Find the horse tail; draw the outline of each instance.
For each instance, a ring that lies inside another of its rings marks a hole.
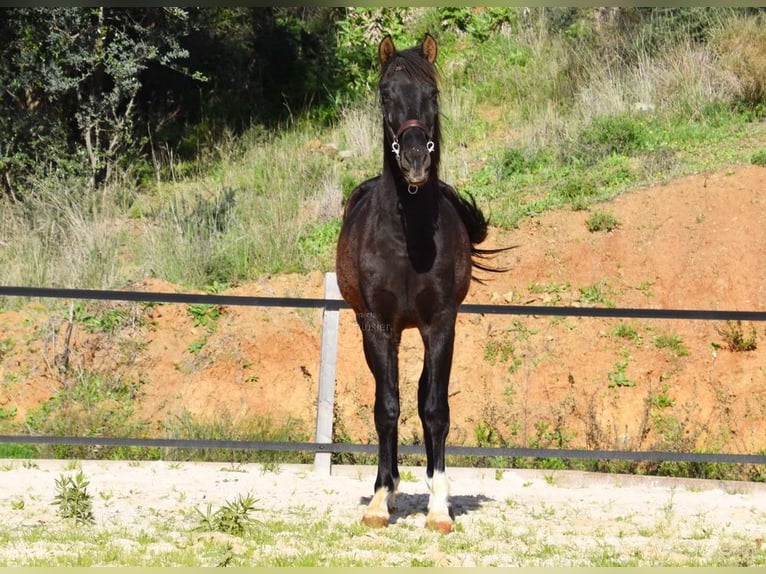
[[[489,258],[514,247],[509,247],[490,249],[482,249],[476,246],[486,240],[489,224],[489,220],[477,205],[474,197],[470,193],[465,197],[457,193],[455,189],[446,184],[441,184],[441,188],[444,196],[454,207],[464,225],[471,243],[472,263],[473,267],[483,271],[497,273],[506,271],[509,269],[491,266],[483,261]],[[478,282],[483,283],[481,279],[475,276],[471,277]]]

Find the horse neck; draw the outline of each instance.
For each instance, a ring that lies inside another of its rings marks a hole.
[[[394,159],[392,170],[389,165],[384,167],[378,188],[377,208],[378,212],[387,214],[386,218],[393,225],[401,228],[407,238],[407,244],[414,244],[429,239],[432,235],[438,221],[438,200],[439,188],[438,181],[432,177],[414,194],[409,193],[406,182],[399,172]]]

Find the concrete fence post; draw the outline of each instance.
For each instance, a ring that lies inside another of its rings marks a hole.
[[[315,442],[332,444],[333,426],[334,397],[337,359],[337,348],[339,321],[339,309],[335,308],[331,309],[325,308],[323,312],[322,324],[320,365]],[[315,452],[314,473],[321,475],[331,475],[331,452]],[[324,298],[337,300],[341,298],[337,283],[336,273],[329,272],[325,274]]]

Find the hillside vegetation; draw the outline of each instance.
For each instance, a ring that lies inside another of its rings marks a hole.
[[[472,288],[473,302],[675,308],[750,309],[762,307],[761,217],[764,170],[748,163],[766,166],[766,30],[761,9],[524,9],[516,8],[340,9],[170,9],[58,8],[6,10],[0,27],[0,172],[0,264],[2,285],[207,291],[246,295],[321,297],[322,271],[331,270],[344,197],[381,168],[381,126],[376,91],[376,44],[389,31],[399,47],[414,45],[430,30],[438,40],[443,135],[442,178],[474,197],[492,219],[490,242],[517,244],[500,263],[514,270]],[[314,312],[206,305],[162,305],[46,300],[40,302],[8,297],[0,302],[0,434],[146,436],[294,441],[310,440],[315,408],[320,320]],[[452,442],[460,445],[762,453],[765,398],[760,324],[680,324],[461,316],[455,357]],[[335,442],[372,442],[372,386],[352,316],[341,314],[334,435]],[[0,448],[0,456],[165,457],[267,461],[308,460],[308,455],[245,452],[13,445]],[[578,468],[763,480],[763,469],[687,464],[613,465],[591,460]],[[402,348],[402,396],[413,395],[423,356],[418,346],[404,338]],[[404,398],[400,438],[417,445],[421,432],[413,404]],[[338,462],[368,462],[370,457],[337,454]],[[527,462],[497,458],[490,464],[513,465]]]
[[[582,209],[638,185],[735,162],[764,160],[752,142],[761,136],[766,88],[766,30],[761,9],[700,9],[404,8],[390,9],[134,9],[9,10],[1,33],[8,39],[1,75],[17,74],[0,99],[7,112],[0,167],[5,193],[0,199],[0,263],[3,284],[95,288],[123,286],[151,276],[194,288],[220,288],[267,273],[330,269],[343,199],[360,181],[377,173],[381,163],[379,114],[375,94],[376,43],[389,31],[400,47],[412,45],[429,29],[440,43],[441,101],[444,130],[443,178],[476,198],[497,226],[511,228],[522,219],[552,208]],[[81,61],[34,62],[69,41],[62,31],[39,24],[51,15],[61,27],[77,25],[104,31],[101,58],[80,69]],[[174,85],[158,85],[164,67],[175,72]],[[24,60],[15,50],[26,44],[38,50]],[[222,74],[237,72],[243,83],[223,83]],[[99,88],[112,107],[96,108]],[[25,141],[20,134],[32,126],[39,137]],[[220,61],[202,48],[221,49]],[[89,97],[90,107],[70,108]],[[152,47],[139,58],[135,46]],[[76,72],[88,79],[77,85]],[[51,128],[40,128],[46,116]]]

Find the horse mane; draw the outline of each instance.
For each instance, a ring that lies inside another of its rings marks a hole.
[[[440,156],[441,133],[439,119],[440,113],[437,113],[434,124],[432,138],[436,145],[434,154],[432,154],[432,172],[442,195],[455,209],[467,232],[471,244],[472,264],[474,268],[495,273],[508,271],[507,269],[494,267],[482,261],[511,248],[483,249],[476,246],[485,240],[488,232],[489,220],[477,205],[474,197],[468,193],[466,198],[458,193],[454,188],[438,179],[438,168]],[[382,82],[390,78],[394,73],[402,71],[415,81],[433,86],[438,91],[439,74],[435,66],[424,57],[419,46],[395,52],[381,67],[379,80]],[[473,274],[472,279],[480,283],[485,282]]]
[[[417,81],[427,83],[437,87],[438,85],[439,76],[435,66],[426,59],[421,53],[419,47],[397,51],[382,67],[380,73],[380,80],[385,80],[391,73],[404,70],[409,76]]]

